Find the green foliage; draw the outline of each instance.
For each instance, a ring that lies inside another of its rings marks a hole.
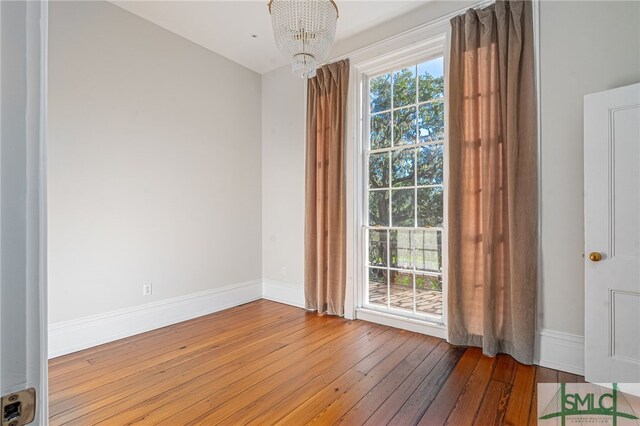
[[[369,230],[369,264],[372,266],[387,266],[387,231]]]
[[[394,131],[394,145],[415,144],[417,134],[421,142],[441,140],[444,136],[444,103],[440,100],[444,94],[444,80],[442,76],[436,77],[430,74],[426,70],[416,78],[416,67],[399,70],[393,73],[375,77],[370,80],[370,110],[372,114],[371,127],[371,149],[377,149],[389,146],[391,114],[387,113],[378,115],[374,113],[394,109],[393,125]],[[417,101],[421,104],[416,112],[416,106],[407,106],[416,104],[416,80],[418,88]]]
[[[417,152],[417,181],[418,185],[428,185],[443,184],[443,146],[439,144],[420,147]]]
[[[389,191],[369,191],[369,226],[389,226]]]
[[[413,281],[411,274],[395,271],[391,271],[392,275],[391,276],[391,285],[398,285],[406,287],[413,287]]]
[[[420,105],[418,117],[419,142],[435,142],[444,138],[444,102],[438,101]]]
[[[391,128],[390,124],[391,120],[391,112],[387,112],[374,115],[371,118],[370,141],[371,149],[377,149],[390,147],[391,143]]]
[[[441,227],[443,222],[443,187],[444,91],[444,78],[438,70],[443,59],[437,59],[431,62],[393,72],[370,79],[370,149],[374,150],[404,145],[405,149],[369,154],[369,187],[379,189],[369,192],[369,226],[416,227]],[[403,272],[377,268],[402,268],[414,264],[425,275],[415,274],[416,289],[442,290],[441,277],[428,275],[429,271],[438,272],[442,268],[441,231],[403,231],[369,230],[369,262],[371,266],[369,274],[370,282],[386,284],[388,276],[392,285],[413,287],[413,272]],[[410,147],[418,143],[431,143],[421,147]],[[422,232],[422,240],[417,239],[418,232]],[[424,188],[410,188],[417,184]]]
[[[381,153],[375,153],[370,155],[369,162],[369,182],[370,188],[385,188],[389,186],[389,154],[385,152]]]
[[[425,72],[418,76],[419,96],[419,102],[423,102],[428,100],[439,99],[444,97],[444,77],[435,77],[428,73]]]
[[[371,113],[374,113],[391,109],[391,77],[389,73],[388,74],[373,78],[370,81],[370,109]]]
[[[416,143],[417,127],[416,109],[415,105],[410,107],[404,108],[394,111],[393,116],[393,132],[394,146],[412,144]]]
[[[394,187],[415,186],[415,149],[403,149],[405,150],[394,151],[392,154],[392,186]]]
[[[443,223],[443,187],[430,187],[428,188],[417,188],[417,205],[418,227],[441,227]]]
[[[387,285],[387,270],[383,269],[375,268],[370,268],[369,271],[369,281],[381,284]]]
[[[416,67],[406,68],[393,73],[393,107],[396,108],[417,103],[416,102]]]
[[[442,291],[442,285],[440,277],[430,276],[417,275],[416,278],[416,288],[419,289]]]
[[[392,190],[392,220],[393,226],[406,227],[414,227],[414,213],[415,193],[414,189],[399,189],[397,190]]]

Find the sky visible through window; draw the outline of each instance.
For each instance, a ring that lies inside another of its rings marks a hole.
[[[442,78],[444,73],[443,58],[441,57],[418,65],[418,74],[421,75],[427,73],[432,76],[438,78]]]

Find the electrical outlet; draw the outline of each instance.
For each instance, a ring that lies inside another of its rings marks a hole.
[[[286,266],[282,266],[281,270],[281,274],[282,276],[286,276],[287,274],[287,270]]]
[[[152,294],[152,284],[143,284],[143,296],[148,296]]]

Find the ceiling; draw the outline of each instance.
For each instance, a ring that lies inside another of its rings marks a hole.
[[[287,64],[287,60],[278,50],[273,39],[270,16],[268,12],[267,1],[240,0],[230,1],[161,1],[153,0],[117,1],[111,2],[128,11],[234,61],[261,74]],[[372,28],[384,22],[408,13],[424,5],[427,1],[414,0],[410,1],[401,0],[373,1],[361,0],[357,1],[337,0],[340,15],[337,28],[336,44],[354,35]]]

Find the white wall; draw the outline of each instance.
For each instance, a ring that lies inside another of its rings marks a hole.
[[[583,95],[635,83],[640,81],[640,2],[631,1],[581,2],[542,1],[540,7],[541,37],[542,173],[542,252],[543,290],[540,296],[542,309],[541,328],[561,331],[578,335],[584,335],[584,261],[582,255],[584,251],[583,190]]]
[[[542,1],[540,7],[541,36],[542,180],[542,288],[540,302],[539,328],[580,336],[584,333],[583,254],[583,193],[582,105],[583,95],[640,81],[640,2],[568,2]],[[335,53],[341,55],[464,7],[464,2],[433,2],[411,16],[392,21],[372,31],[361,34],[336,46]],[[301,121],[293,131],[283,136],[277,144],[263,144],[263,168],[277,167],[279,175],[303,180],[304,151],[291,151],[291,147],[302,147],[303,141],[296,140],[304,133],[304,125]],[[269,128],[278,128],[287,124],[290,117],[300,115],[304,109],[303,96],[304,88],[285,76],[289,69],[285,67],[263,76],[263,104],[268,105],[267,95],[274,92],[293,100],[298,99],[298,103],[278,103],[278,113],[268,118]],[[303,197],[303,184],[295,186],[271,179],[263,181],[263,195],[287,187],[287,198],[278,200],[282,213],[291,205],[298,211]],[[263,270],[277,275],[279,266],[288,258],[288,270],[302,270],[302,264],[291,267],[291,262],[303,262],[303,257],[296,252],[286,252],[288,257],[277,258],[279,264],[271,265],[272,258],[267,252],[273,247],[265,241],[263,252]],[[296,247],[302,247],[302,236],[296,227],[283,222],[271,224],[270,233],[285,241],[296,241]],[[286,156],[287,162],[277,160],[280,155]]]
[[[49,322],[54,323],[122,309],[261,278],[261,80],[260,75],[106,2],[52,2],[50,10],[48,167],[49,201]],[[142,284],[153,283],[153,296],[142,297]]]
[[[414,10],[350,37],[335,44],[332,49],[331,56],[338,57],[345,55],[362,48],[367,47],[374,43],[390,38],[424,24],[442,17],[459,10],[463,10],[473,6],[482,0],[457,0],[453,1],[449,0],[431,0],[424,6]]]
[[[264,279],[291,284],[301,288],[304,280],[304,197],[305,175],[305,97],[306,83],[293,75],[287,65],[262,76],[262,245],[262,275]]]

